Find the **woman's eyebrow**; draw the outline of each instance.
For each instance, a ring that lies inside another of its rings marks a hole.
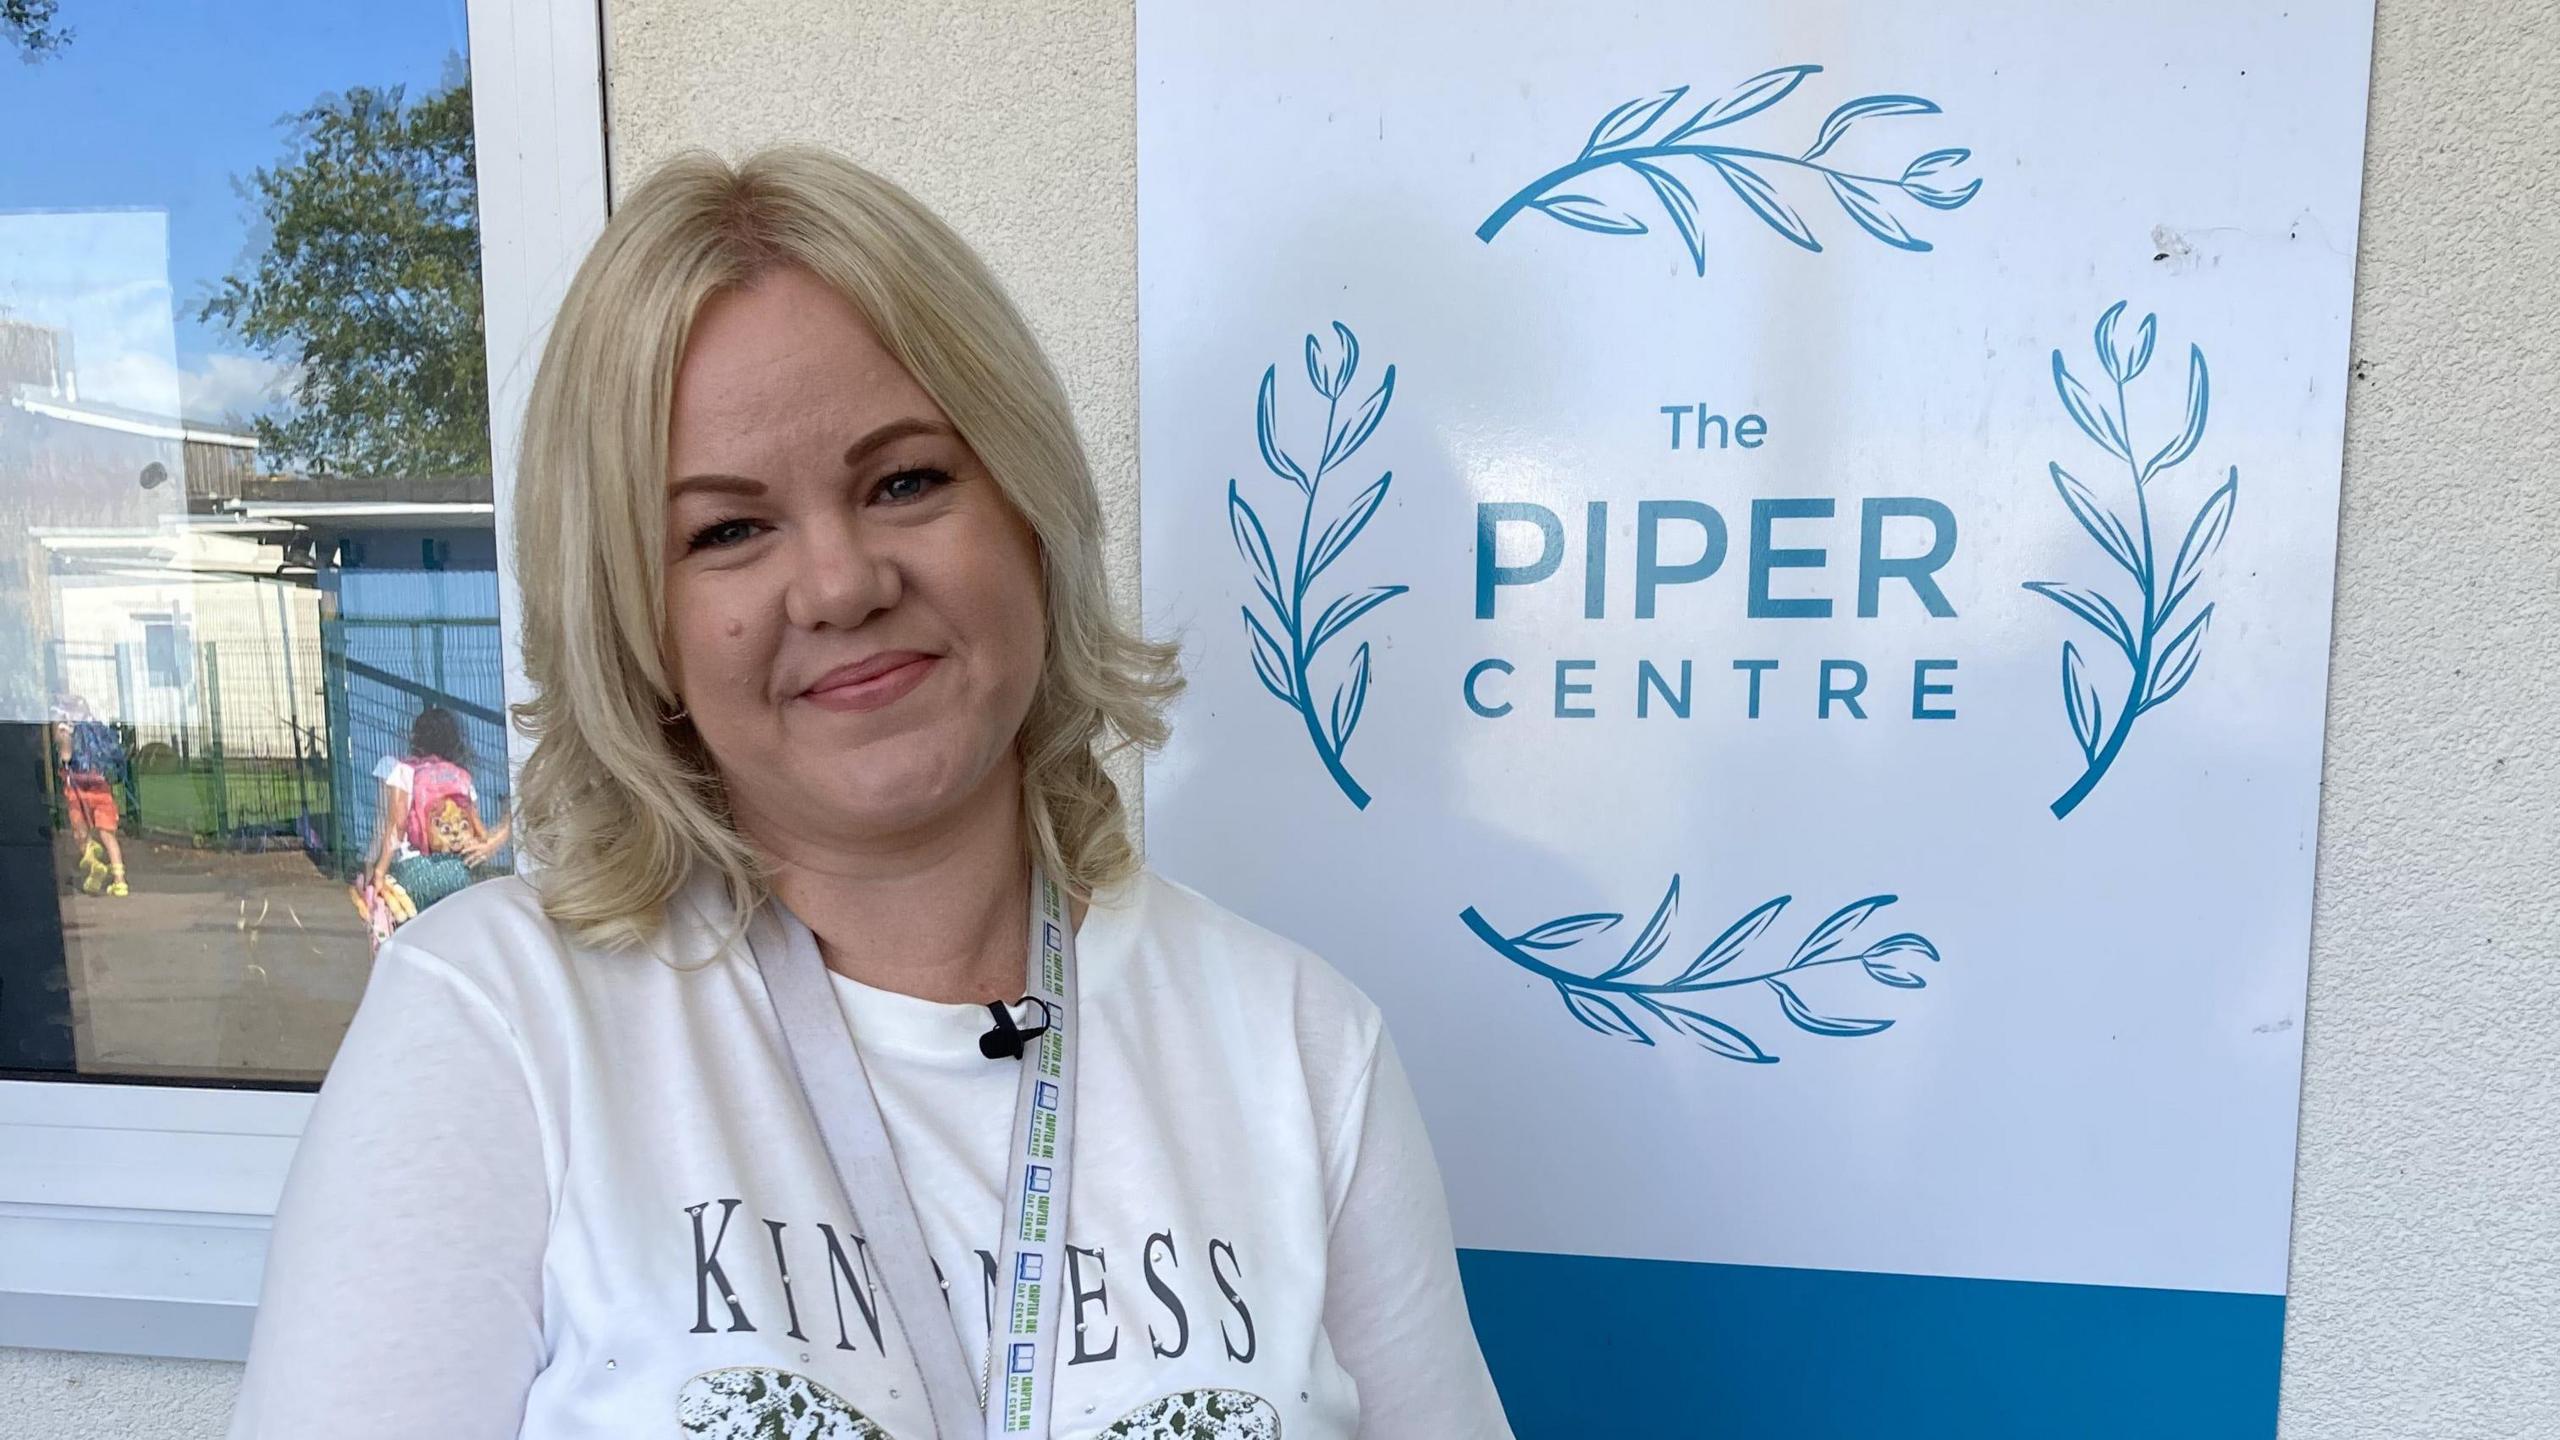
[[[844,459],[847,468],[854,468],[875,451],[899,439],[921,435],[956,437],[956,433],[949,424],[919,417],[904,417],[883,423],[858,440],[846,451]]]
[[[671,502],[689,493],[700,492],[728,493],[752,496],[762,495],[768,487],[763,482],[747,477],[722,473],[707,473],[682,477],[669,486],[668,497]]]
[[[876,451],[900,439],[916,436],[938,436],[956,438],[956,431],[946,423],[915,417],[906,417],[886,422],[861,437],[845,452],[844,463],[848,469],[855,468]],[[680,477],[668,488],[669,501],[697,491],[760,496],[769,488],[761,481],[741,475],[713,472]]]

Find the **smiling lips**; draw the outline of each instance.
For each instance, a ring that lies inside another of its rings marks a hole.
[[[940,657],[912,651],[896,651],[879,654],[827,673],[798,697],[828,709],[852,712],[877,710],[895,702],[918,686],[938,665]]]

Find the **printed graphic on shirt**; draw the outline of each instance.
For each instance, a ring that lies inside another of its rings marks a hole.
[[[735,1367],[707,1372],[688,1381],[679,1392],[676,1415],[688,1440],[895,1440],[891,1435],[822,1385],[792,1372],[762,1367]]]
[[[688,1440],[896,1440],[824,1386],[796,1373],[765,1367],[734,1367],[708,1372],[688,1381],[678,1395],[678,1419]],[[1279,1417],[1269,1402],[1247,1392],[1228,1389],[1196,1389],[1162,1397],[1125,1416],[1102,1433],[1098,1440],[1283,1440]]]
[[[1279,1416],[1269,1402],[1247,1392],[1227,1389],[1196,1389],[1164,1397],[1122,1418],[1102,1433],[1098,1440],[1282,1440]]]

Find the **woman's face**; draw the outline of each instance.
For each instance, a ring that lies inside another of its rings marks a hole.
[[[714,298],[701,310],[677,374],[671,418],[666,550],[667,650],[680,698],[721,774],[740,828],[772,848],[880,841],[929,825],[993,783],[1014,784],[1014,743],[1041,674],[1046,626],[1036,537],[941,411],[846,302],[807,271],[786,267]]]

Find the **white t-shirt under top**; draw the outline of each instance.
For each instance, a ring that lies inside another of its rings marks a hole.
[[[930,1433],[926,1398],[794,1076],[765,990],[717,882],[705,874],[677,895],[652,955],[570,945],[520,878],[483,882],[435,906],[388,941],[304,1134],[278,1215],[234,1437],[646,1437],[916,1440]],[[1149,871],[1099,893],[1079,929],[1079,1104],[1053,1422],[1059,1440],[1482,1440],[1510,1435],[1468,1322],[1438,1173],[1409,1086],[1373,1006],[1321,959]],[[986,1012],[834,980],[975,1368],[983,1363],[1018,1063],[979,1055]]]

